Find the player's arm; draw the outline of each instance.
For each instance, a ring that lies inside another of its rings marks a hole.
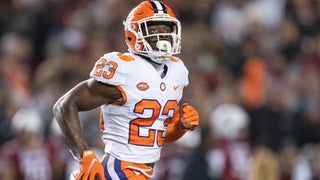
[[[176,113],[173,118],[171,123],[167,126],[167,131],[165,139],[166,142],[172,142],[177,140],[184,135],[187,130],[189,130],[193,131],[199,124],[199,114],[195,108],[191,106],[186,103],[184,103],[179,113]]]
[[[93,109],[98,107],[104,104],[108,104],[115,101],[121,100],[122,96],[120,91],[114,86],[103,84],[93,79],[83,81],[69,91],[58,100],[54,105],[53,110],[54,116],[58,123],[64,137],[68,144],[70,145],[73,152],[76,157],[82,157],[83,152],[89,148],[85,141],[83,133],[80,124],[78,113],[80,111],[85,111]]]

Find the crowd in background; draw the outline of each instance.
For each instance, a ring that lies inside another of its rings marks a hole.
[[[166,144],[163,148],[162,157],[155,167],[156,172],[153,179],[158,180],[200,179],[205,180],[315,180],[320,179],[320,0],[163,0],[171,7],[182,24],[182,52],[179,56],[190,70],[190,85],[186,88],[182,102],[187,101],[199,110],[201,122],[200,127],[194,132],[189,132],[178,142]],[[126,52],[122,23],[129,11],[141,1],[135,0],[0,0],[0,180],[57,180],[68,179],[70,171],[77,168],[53,118],[52,111],[53,103],[68,90],[81,81],[87,79],[94,64],[104,53],[113,51]],[[99,134],[99,109],[80,113],[87,140],[98,155],[103,154],[103,146]]]

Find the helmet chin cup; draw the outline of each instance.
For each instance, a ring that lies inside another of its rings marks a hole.
[[[160,50],[159,51],[167,53],[170,53],[172,48],[171,47],[171,43],[168,41],[164,40],[160,40],[156,43],[156,47]]]
[[[169,54],[161,52],[157,51],[159,52],[151,53],[149,53],[148,57],[149,57],[151,61],[155,62],[157,64],[164,64],[169,61],[169,60],[171,56],[171,54]]]

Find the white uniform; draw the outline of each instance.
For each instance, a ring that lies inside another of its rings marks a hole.
[[[102,137],[105,144],[105,152],[106,152],[121,160],[138,163],[149,163],[157,161],[160,157],[160,151],[163,144],[166,130],[166,125],[173,115],[174,111],[178,111],[178,103],[181,99],[184,87],[188,85],[188,71],[183,63],[180,59],[174,57],[166,63],[167,69],[166,75],[162,78],[151,64],[141,57],[127,53],[123,54],[116,52],[106,54],[98,60],[89,76],[100,82],[118,86],[122,91],[124,98],[124,104],[106,104],[102,106]]]

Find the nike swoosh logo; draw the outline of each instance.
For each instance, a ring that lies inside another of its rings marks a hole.
[[[181,85],[176,85],[172,88],[175,90],[177,90],[180,86]]]

